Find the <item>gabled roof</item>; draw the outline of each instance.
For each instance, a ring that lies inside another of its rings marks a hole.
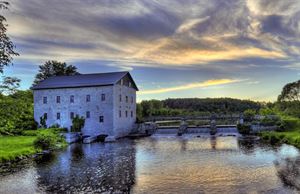
[[[132,82],[135,89],[138,90],[137,86],[136,85],[129,72],[112,72],[108,73],[102,73],[88,74],[84,74],[68,76],[54,76],[42,81],[38,84],[32,87],[31,89],[34,90],[47,89],[68,88],[86,87],[99,86],[113,85],[117,83],[120,80],[127,75],[128,75]]]

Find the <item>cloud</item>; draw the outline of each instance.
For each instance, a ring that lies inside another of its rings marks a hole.
[[[166,88],[162,88],[150,90],[139,91],[138,93],[139,95],[146,94],[155,94],[171,92],[182,90],[186,90],[196,88],[201,88],[213,86],[228,84],[239,82],[242,80],[232,79],[216,79],[214,80],[209,80],[202,82],[186,84],[186,85],[177,86]]]
[[[287,68],[293,70],[300,70],[300,63],[295,63],[291,64],[283,66],[285,68]]]
[[[202,66],[228,60],[240,61],[246,58],[262,58],[275,60],[283,60],[292,57],[300,52],[299,47],[300,43],[299,38],[300,5],[298,1],[292,0],[276,2],[272,0],[229,0],[225,1],[213,0],[189,0],[185,1],[175,0],[171,4],[167,1],[143,1],[131,0],[125,1],[67,0],[63,1],[55,0],[51,1],[41,0],[12,0],[11,11],[6,13],[10,25],[9,32],[20,51],[20,59],[24,60],[28,59],[35,60],[39,59],[78,60],[95,60],[120,61],[133,63],[129,67],[138,64],[153,67],[171,68],[175,66]]]

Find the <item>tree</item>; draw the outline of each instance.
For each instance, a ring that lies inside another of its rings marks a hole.
[[[72,120],[72,126],[71,128],[72,132],[81,132],[81,129],[84,127],[85,123],[85,118],[82,116],[76,115]]]
[[[20,85],[20,82],[21,80],[15,77],[3,77],[3,80],[1,81],[0,90],[0,94],[6,93],[7,94],[12,94],[16,92]]]
[[[9,66],[11,63],[13,59],[13,56],[17,56],[19,55],[18,53],[14,51],[15,47],[15,46],[6,33],[7,29],[6,19],[4,16],[0,15],[0,73],[3,73],[3,70],[5,66]],[[0,11],[1,9],[3,10],[8,9],[9,3],[5,1],[0,1]]]
[[[286,84],[283,88],[281,93],[278,97],[277,107],[283,112],[288,115],[293,116],[300,118],[300,80],[294,82]]]
[[[281,93],[278,97],[278,101],[280,102],[289,101],[300,101],[300,80],[294,82],[286,84],[283,88]]]
[[[250,109],[248,109],[243,112],[243,113],[245,121],[250,122],[254,120],[256,114],[256,110]]]
[[[39,66],[39,72],[35,77],[35,79],[33,85],[35,85],[44,80],[50,77],[55,76],[60,76],[65,75],[69,76],[71,75],[75,75],[79,74],[77,71],[77,67],[76,67],[72,65],[68,65],[64,62],[52,61],[54,60],[45,62],[45,64]]]

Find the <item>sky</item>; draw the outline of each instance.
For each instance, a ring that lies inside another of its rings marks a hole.
[[[228,97],[254,100],[259,101],[275,101],[283,86],[287,83],[299,80],[300,74],[300,0],[155,0],[25,0],[10,0],[10,10],[2,11],[8,22],[8,34],[16,45],[16,49],[20,55],[14,59],[14,65],[5,69],[5,74],[19,77],[22,81],[21,88],[28,89],[31,85],[40,65],[49,60],[56,60],[77,66],[80,73],[94,73],[118,71],[130,71],[140,90],[137,94],[138,100],[197,97],[201,98]]]

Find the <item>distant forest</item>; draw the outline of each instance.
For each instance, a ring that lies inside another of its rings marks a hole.
[[[143,118],[151,116],[173,116],[196,115],[208,115],[213,113],[220,114],[238,114],[243,112],[248,109],[256,110],[257,111],[265,105],[265,104],[248,100],[244,100],[229,98],[175,98],[177,99],[155,100],[151,100],[143,101],[137,105],[137,112],[138,118]]]

